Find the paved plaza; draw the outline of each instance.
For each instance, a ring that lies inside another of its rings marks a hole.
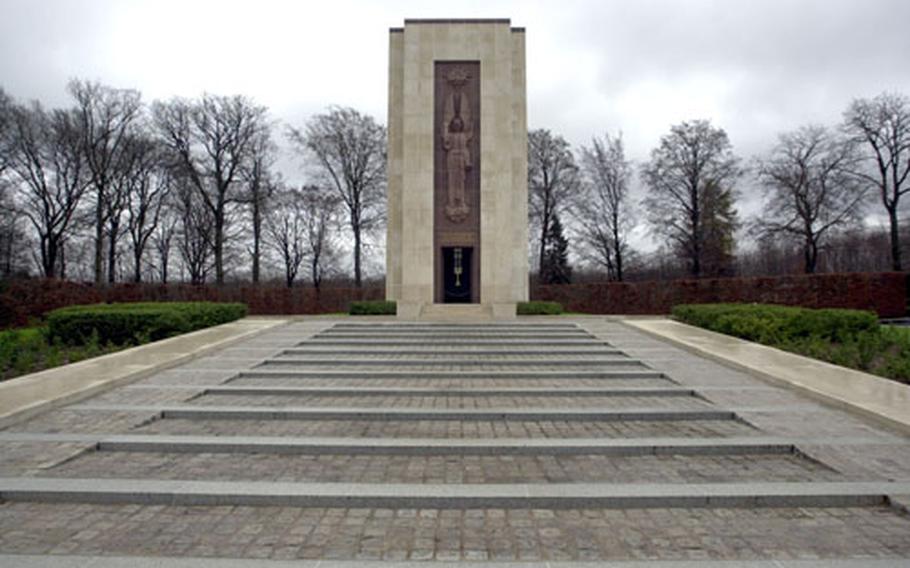
[[[0,431],[0,566],[259,566],[258,560],[311,560],[302,566],[395,566],[430,561],[537,567],[562,563],[579,567],[660,559],[676,566],[910,566],[910,436],[695,355],[607,317],[520,319],[513,323],[398,323],[392,320],[309,319],[280,326],[141,380],[12,424]]]

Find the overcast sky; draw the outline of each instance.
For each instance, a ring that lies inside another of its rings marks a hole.
[[[624,132],[630,157],[642,161],[668,127],[685,119],[708,118],[727,131],[738,154],[747,159],[771,148],[778,133],[811,122],[835,124],[851,98],[873,96],[884,90],[910,92],[910,0],[681,0],[435,1],[255,0],[0,0],[0,86],[19,99],[37,98],[49,105],[68,104],[65,86],[68,77],[90,78],[114,86],[140,89],[146,100],[211,93],[248,95],[270,108],[275,118],[297,125],[329,104],[350,105],[386,121],[388,28],[401,25],[405,17],[510,17],[513,25],[527,27],[529,127],[548,127],[580,145],[602,131]],[[745,209],[753,209],[757,196],[750,189],[743,194]],[[293,179],[301,174],[285,159],[286,176]]]

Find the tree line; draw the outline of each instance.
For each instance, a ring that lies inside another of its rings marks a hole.
[[[369,261],[379,258],[386,213],[386,128],[372,117],[354,109],[332,106],[299,125],[280,124],[265,107],[246,97],[211,95],[145,103],[139,92],[76,79],[67,84],[70,105],[48,109],[38,102],[17,101],[0,89],[0,276],[30,275],[88,280],[100,286],[119,281],[186,281],[194,284],[275,279],[290,287],[302,281],[317,287],[330,280],[347,279],[361,287]],[[747,161],[737,155],[725,131],[704,119],[674,124],[641,164],[628,159],[621,134],[606,133],[577,148],[549,129],[531,130],[528,141],[530,256],[538,281],[553,283],[605,278],[615,280],[769,274],[829,270],[902,269],[906,228],[901,226],[902,198],[910,189],[910,101],[902,94],[884,93],[874,98],[853,100],[838,125],[807,125],[780,135],[770,152]],[[288,184],[276,166],[281,141],[291,148],[307,175],[305,184]],[[765,203],[760,213],[744,220],[738,209],[743,188],[762,188]],[[632,246],[645,230],[662,243],[657,252],[645,253]],[[877,212],[889,220],[885,232],[865,228],[863,218]],[[753,247],[738,246],[743,238],[755,242]]]
[[[811,124],[780,134],[772,150],[748,162],[737,156],[725,131],[706,120],[685,121],[671,127],[651,152],[648,160],[637,165],[626,157],[622,136],[608,133],[575,150],[560,136],[545,129],[529,133],[529,213],[540,281],[551,283],[569,282],[572,273],[566,248],[571,235],[575,259],[613,280],[625,280],[632,265],[635,278],[698,277],[816,272],[820,269],[848,271],[874,269],[904,270],[905,230],[901,226],[902,198],[910,189],[910,99],[899,93],[883,93],[875,98],[853,100],[843,114],[842,123],[830,126]],[[743,187],[759,187],[764,193],[763,209],[751,218],[743,219],[736,206]],[[663,244],[659,252],[646,256],[630,248],[631,236],[638,228],[645,228]],[[866,215],[884,213],[888,221],[885,240],[878,230],[864,227]],[[636,176],[645,193],[641,200],[632,199],[632,186]],[[751,239],[755,246],[737,251],[737,237]],[[886,260],[879,260],[886,240]],[[868,254],[854,254],[864,248]]]
[[[267,109],[247,97],[207,95],[143,103],[139,92],[75,79],[68,84],[71,107],[47,109],[38,102],[18,102],[0,89],[0,271],[6,276],[31,273],[34,267],[43,277],[89,279],[99,286],[121,280],[189,281],[194,284],[226,282],[228,270],[241,271],[245,265],[254,284],[260,282],[264,260],[291,286],[303,272],[316,288],[339,268],[340,240],[348,232],[353,240],[354,285],[362,285],[362,249],[381,224],[384,214],[386,130],[371,117],[348,108],[332,107],[298,127],[281,126],[269,116]],[[282,130],[307,169],[309,182],[297,187],[286,182],[276,168],[278,130]]]

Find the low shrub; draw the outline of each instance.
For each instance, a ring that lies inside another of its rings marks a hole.
[[[85,345],[94,337],[102,344],[124,345],[157,340],[179,334],[236,320],[246,315],[245,304],[196,302],[160,302],[148,303],[102,304],[66,307],[50,312],[47,317],[49,340],[72,345]]]
[[[396,315],[397,311],[397,305],[395,301],[387,301],[378,300],[374,301],[356,301],[351,303],[349,310],[349,315]]]
[[[528,302],[521,302],[517,304],[517,315],[558,315],[563,313],[563,308],[561,304],[557,302],[545,301],[532,301]]]
[[[833,363],[910,383],[910,330],[880,325],[875,313],[857,310],[833,309],[813,309],[757,304],[694,304],[675,306],[672,311],[673,317],[686,323]]]
[[[74,362],[123,349],[111,344],[101,345],[96,334],[90,337],[84,345],[72,346],[63,344],[57,341],[49,342],[49,333],[47,327],[31,327],[0,332],[0,381],[9,379],[26,374]]]

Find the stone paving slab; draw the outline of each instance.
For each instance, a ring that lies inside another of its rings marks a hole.
[[[84,440],[67,442],[63,441],[55,442],[22,440],[24,441],[0,441],[0,476],[8,477],[32,475],[40,471],[61,463],[95,447],[95,443]]]
[[[428,509],[301,509],[289,507],[205,507],[8,503],[0,506],[0,550],[25,554],[136,555],[286,559],[321,559],[327,562],[312,566],[361,567],[360,561],[381,560],[390,564],[366,564],[375,568],[396,566],[395,561],[475,562],[536,562],[533,567],[562,566],[569,568],[601,566],[605,560],[689,560],[691,566],[722,559],[779,561],[762,566],[788,567],[851,566],[831,563],[834,558],[852,559],[879,568],[874,560],[910,557],[910,520],[885,507],[838,508],[605,510],[588,508],[567,510],[491,509],[448,510]],[[801,559],[814,559],[816,563],[790,563]],[[331,564],[332,560],[358,561],[347,564]],[[568,561],[588,561],[584,564],[562,564]],[[717,565],[729,568],[742,565],[733,563]]]
[[[68,407],[39,415],[29,420],[15,424],[1,431],[3,432],[68,433],[122,433],[149,423],[159,418],[161,413],[156,410],[130,409],[121,406],[119,410],[113,410],[101,412],[93,410]]]

